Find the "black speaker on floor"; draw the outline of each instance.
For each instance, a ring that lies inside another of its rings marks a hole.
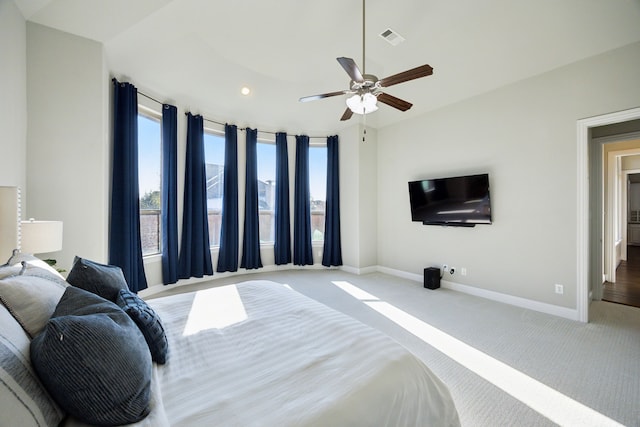
[[[440,269],[434,267],[424,268],[424,288],[432,289],[436,289],[440,287]]]

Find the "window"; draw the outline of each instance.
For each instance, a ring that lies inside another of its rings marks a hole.
[[[160,115],[139,107],[138,122],[138,150],[140,213],[140,225],[142,249],[143,256],[158,254],[161,250],[161,223],[160,219],[161,209],[161,175],[162,171]]]
[[[325,213],[326,197],[327,165],[327,148],[325,144],[321,146],[310,146],[309,151],[309,175],[310,197],[311,225],[312,242],[322,242],[324,238]]]
[[[224,170],[225,148],[225,136],[205,130],[204,140],[206,178],[207,203],[208,213],[208,225],[210,246],[219,246],[220,242],[222,218],[222,200],[224,188]]]
[[[274,143],[258,141],[257,148],[257,167],[258,189],[258,200],[259,220],[260,242],[263,243],[274,242],[275,238],[275,187],[277,184],[275,180],[276,174],[276,148]],[[288,185],[287,182],[282,185]]]

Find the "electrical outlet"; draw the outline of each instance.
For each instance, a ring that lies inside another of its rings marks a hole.
[[[467,274],[467,269],[463,267],[463,268],[460,269],[461,274],[462,276],[466,276]]]
[[[559,284],[555,284],[555,293],[558,294],[563,294],[564,288],[563,290],[563,285]]]
[[[448,268],[449,269],[447,264],[443,264],[442,268],[443,272],[446,272],[444,273],[448,272]]]
[[[455,271],[455,267],[450,267],[449,273],[452,275],[453,275]]]

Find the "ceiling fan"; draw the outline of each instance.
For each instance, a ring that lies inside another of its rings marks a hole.
[[[426,64],[379,80],[375,75],[364,73],[365,59],[365,0],[363,0],[362,15],[362,41],[363,73],[352,58],[340,57],[336,59],[351,78],[349,89],[299,98],[300,103],[347,94],[351,95],[347,100],[347,107],[340,120],[344,121],[350,119],[354,113],[361,114],[367,114],[377,110],[377,100],[401,111],[406,111],[411,108],[412,104],[382,91],[382,89],[387,87],[433,74],[433,68]]]

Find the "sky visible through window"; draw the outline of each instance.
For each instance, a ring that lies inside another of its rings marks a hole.
[[[222,165],[224,164],[224,159],[225,155],[224,150],[224,136],[209,133],[205,132],[204,136],[204,140],[205,158],[207,163]]]
[[[161,183],[161,145],[160,124],[159,120],[155,120],[139,114],[138,117],[138,149],[139,157],[138,161],[139,167],[139,187],[140,197],[149,192],[160,191]]]
[[[257,143],[257,179],[264,182],[270,181],[275,182],[276,176],[276,165],[275,144],[262,142]]]
[[[138,118],[139,148],[139,187],[141,196],[148,192],[160,190],[161,180],[161,145],[160,122],[139,114]],[[309,169],[310,195],[313,200],[326,200],[326,170],[327,162],[325,146],[317,147],[312,146],[309,150]],[[263,181],[269,180],[275,180],[275,152],[274,145],[258,143],[258,178]],[[224,150],[219,150],[220,144],[224,142],[224,136],[205,133],[205,158],[208,163],[224,165]],[[206,142],[209,138],[218,140],[213,144]],[[292,178],[295,170],[290,170],[289,173]]]
[[[312,200],[317,200],[326,201],[326,184],[327,162],[327,150],[325,146],[320,147],[309,147],[309,173],[310,193]]]

